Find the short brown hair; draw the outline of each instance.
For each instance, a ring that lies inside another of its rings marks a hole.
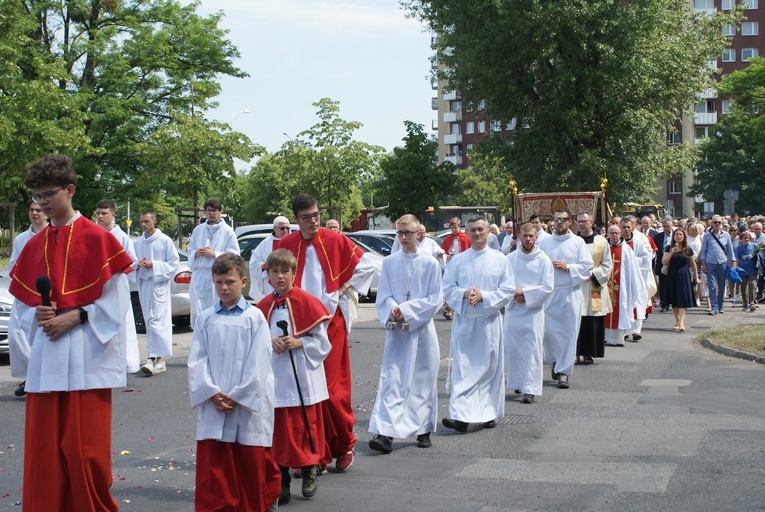
[[[537,230],[534,224],[530,223],[532,222],[528,222],[521,225],[520,229],[521,233],[529,232],[533,232],[536,234]]]
[[[450,226],[453,225],[461,226],[461,220],[459,217],[455,217],[451,219],[450,218],[449,224]]]
[[[53,153],[44,156],[42,159],[32,162],[27,165],[27,174],[24,180],[24,184],[31,189],[38,189],[44,187],[53,185],[63,187],[67,186],[71,184],[76,185],[77,181],[77,176],[73,168],[72,162],[71,158],[61,154]]]
[[[212,267],[212,275],[227,275],[231,270],[236,270],[240,277],[245,277],[247,274],[247,266],[244,260],[240,255],[231,253],[225,253],[216,258]]]
[[[98,202],[96,206],[96,209],[109,209],[112,213],[116,213],[116,206],[114,202],[110,200],[106,199]]]
[[[293,253],[286,249],[280,248],[282,249],[277,249],[270,253],[266,261],[266,269],[270,270],[273,268],[285,268],[295,272],[297,267],[297,260]]]

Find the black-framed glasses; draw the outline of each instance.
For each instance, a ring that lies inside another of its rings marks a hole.
[[[418,232],[410,231],[398,231],[396,232],[398,236],[406,237],[410,237],[418,234]]]
[[[48,201],[57,193],[62,190],[66,189],[68,185],[66,185],[53,190],[51,190],[38,194],[32,194],[31,198],[35,203],[39,203],[43,200]]]
[[[305,222],[308,222],[312,220],[317,220],[321,217],[321,213],[317,211],[316,213],[310,214],[300,215],[299,219]]]

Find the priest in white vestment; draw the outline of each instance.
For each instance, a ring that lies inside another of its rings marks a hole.
[[[514,275],[516,288],[513,298],[507,305],[504,322],[505,362],[508,389],[521,391],[523,403],[533,403],[534,397],[542,394],[544,357],[543,350],[543,343],[545,316],[544,304],[553,291],[554,281],[554,271],[551,260],[536,245],[537,233],[535,227],[527,222],[520,229],[520,250],[513,251],[508,256]]]
[[[147,361],[141,368],[142,372],[149,375],[166,371],[166,364],[163,358],[172,356],[172,314],[170,286],[179,265],[179,256],[171,239],[156,227],[156,215],[151,209],[141,213],[140,221],[144,234],[136,240],[134,245],[137,262],[135,268],[135,274],[144,321],[146,327]]]
[[[443,281],[445,299],[456,315],[452,329],[451,342],[450,372],[447,376],[451,390],[449,409],[449,417],[442,420],[444,426],[462,432],[467,432],[468,422],[482,423],[487,429],[496,426],[496,419],[504,416],[504,353],[501,309],[510,299],[515,291],[515,282],[512,269],[506,255],[487,247],[488,224],[484,218],[472,217],[467,224],[467,231],[472,247],[454,256],[447,266]]]
[[[288,218],[280,215],[275,218],[273,222],[273,230],[271,234],[260,242],[257,247],[253,250],[249,261],[250,281],[249,295],[251,299],[257,303],[266,296],[273,292],[273,288],[269,282],[265,265],[267,257],[273,250],[274,241],[279,239],[289,233],[290,227]]]
[[[443,300],[441,271],[437,260],[430,255],[418,250],[416,242],[420,224],[416,217],[406,214],[397,221],[397,236],[402,250],[392,254],[383,261],[376,300],[376,307],[379,321],[386,330],[386,339],[377,393],[369,425],[369,432],[377,435],[368,443],[372,449],[386,453],[391,451],[392,438],[417,437],[418,447],[431,447],[430,434],[436,430],[438,411],[437,381],[440,358],[438,339],[433,319]]]
[[[96,206],[96,223],[104,228],[115,236],[125,251],[132,260],[134,265],[137,260],[133,243],[129,236],[115,223],[116,211],[116,206],[114,202],[110,200],[101,200]],[[127,345],[126,347],[127,373],[134,373],[140,370],[140,355],[131,298],[129,288],[127,294],[127,299],[131,306],[127,311],[125,316],[125,320],[122,326]]]
[[[636,320],[632,329],[627,331],[627,336],[632,335],[631,341],[638,342],[642,337],[642,324],[646,317],[646,310],[652,302],[652,296],[649,292],[655,293],[655,279],[653,275],[653,252],[644,243],[643,239],[644,235],[635,232],[634,224],[628,216],[620,221],[621,234],[626,244],[632,248],[640,270],[640,278],[643,280],[645,293],[641,299],[639,304],[635,309],[634,315]],[[650,285],[653,281],[653,287]]]
[[[203,311],[215,304],[216,298],[211,268],[216,258],[224,253],[240,254],[237,238],[232,228],[221,219],[222,205],[217,199],[209,199],[204,204],[206,222],[196,227],[192,233],[187,251],[188,255],[188,265],[192,272],[189,294],[191,327],[194,327],[195,318]]]
[[[627,332],[634,330],[636,322],[633,311],[641,304],[646,294],[645,285],[637,259],[634,252],[621,236],[621,231],[618,225],[610,225],[607,233],[613,265],[613,269],[608,284],[608,290],[613,307],[613,311],[606,316],[605,325],[605,334],[606,346],[615,347],[623,347],[625,337]]]
[[[593,267],[593,261],[591,253],[583,239],[573,234],[570,230],[572,219],[568,210],[558,209],[554,214],[555,233],[537,243],[552,261],[554,269],[554,291],[545,305],[545,323],[544,348],[546,361],[552,365],[552,377],[562,389],[568,388],[576,356],[577,338],[580,325],[583,300],[581,290],[582,283],[590,279]]]

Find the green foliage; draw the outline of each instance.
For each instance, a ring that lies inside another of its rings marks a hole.
[[[737,20],[741,12],[696,13],[688,0],[644,0],[632,3],[618,0],[560,1],[537,0],[406,0],[401,3],[438,34],[437,61],[444,65],[437,74],[463,93],[464,101],[485,99],[489,116],[503,124],[518,121],[511,143],[502,150],[522,191],[599,190],[600,177],[608,177],[610,198],[618,202],[650,195],[659,176],[685,172],[696,159],[688,146],[673,147],[666,145],[666,134],[683,108],[694,103],[696,93],[711,85],[708,62],[718,56],[729,43],[720,31],[724,24]]]
[[[220,91],[219,76],[247,76],[232,64],[239,54],[219,25],[222,13],[204,17],[197,15],[198,1],[185,6],[174,0],[92,0],[72,1],[0,0],[0,172],[3,178],[0,193],[11,200],[19,201],[28,194],[21,185],[24,164],[54,150],[72,156],[79,178],[75,205],[88,215],[98,200],[107,196],[118,201],[154,199],[170,203],[173,192],[186,197],[186,203],[220,181],[221,175],[232,175],[234,157],[247,159],[255,152],[246,138],[222,125],[196,119],[215,104],[213,100]],[[172,180],[161,182],[151,179],[172,174]],[[160,186],[164,194],[153,195]]]
[[[271,222],[274,216],[280,214],[292,217],[290,203],[292,198],[301,193],[311,194],[317,199],[325,214],[323,220],[342,217],[342,223],[345,228],[358,216],[362,207],[360,187],[368,188],[377,173],[378,161],[383,148],[354,140],[353,135],[362,125],[354,121],[346,121],[339,117],[339,102],[324,98],[312,105],[318,107],[317,115],[320,121],[283,145],[279,152],[261,157],[247,178],[245,187],[247,199],[243,207],[248,220],[256,223]]]
[[[748,67],[726,76],[719,86],[718,91],[721,96],[735,97],[732,112],[724,116],[715,128],[715,134],[702,144],[702,156],[697,165],[698,173],[690,194],[702,194],[707,201],[712,201],[721,207],[724,200],[723,193],[729,189],[739,191],[739,198],[736,204],[736,211],[757,213],[765,211],[765,199],[762,192],[765,187],[765,116],[760,112],[765,112],[765,59],[759,57],[751,60]]]
[[[409,121],[405,121],[407,135],[403,138],[404,146],[394,148],[393,152],[382,159],[380,164],[381,172],[375,187],[378,204],[389,203],[384,214],[394,220],[405,214],[410,213],[421,219],[427,208],[441,205],[454,189],[457,178],[455,173],[456,169],[451,163],[445,162],[439,165],[436,160],[438,145],[437,141],[427,136],[422,125]]]

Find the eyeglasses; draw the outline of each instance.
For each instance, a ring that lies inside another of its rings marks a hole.
[[[219,213],[219,210],[210,209],[206,209],[208,210],[205,210],[205,214],[209,215],[212,214]]]
[[[320,212],[316,212],[312,214],[301,215],[300,217],[299,217],[301,221],[308,222],[312,220],[317,220],[320,218],[321,214]]]
[[[40,194],[32,194],[31,198],[35,203],[39,203],[43,200],[48,201],[57,193],[62,190],[66,189],[68,185],[66,185],[53,190],[47,191]]]
[[[714,224],[722,224],[722,221],[713,221]]]
[[[569,220],[569,217],[554,217],[553,220],[555,222],[565,222]]]
[[[396,231],[397,235],[403,237],[410,237],[418,234],[418,232],[410,231]]]
[[[276,229],[283,231],[288,231],[290,229],[289,226],[285,226],[283,227],[277,227]]]

